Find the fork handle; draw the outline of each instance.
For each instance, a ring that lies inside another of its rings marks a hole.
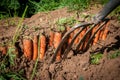
[[[100,22],[110,13],[118,6],[120,5],[120,0],[110,0],[103,8],[94,18],[93,16],[93,23],[98,24]]]

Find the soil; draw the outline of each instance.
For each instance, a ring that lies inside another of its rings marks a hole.
[[[49,64],[49,68],[47,68],[52,55],[53,55],[53,50],[52,48],[48,46],[45,55],[44,60],[39,60],[38,63],[36,70],[35,76],[33,80],[120,80],[120,75],[119,77],[120,71],[120,56],[117,57],[113,59],[108,58],[108,57],[110,54],[114,54],[116,50],[120,50],[120,25],[119,21],[115,18],[114,19],[110,17],[109,16],[110,19],[109,32],[105,41],[99,41],[99,44],[92,46],[85,52],[81,54],[76,53],[71,49],[66,59],[65,59],[60,62],[55,62],[50,65]],[[18,42],[20,43],[20,49],[19,54],[22,54],[22,55],[20,55],[16,58],[15,63],[16,66],[10,66],[7,68],[14,72],[18,72],[22,69],[24,73],[21,75],[24,77],[28,80],[31,78],[32,72],[36,61],[31,60],[27,60],[23,53],[22,42],[23,37],[28,36],[32,37],[34,35],[38,35],[43,32],[45,32],[45,34],[48,38],[49,31],[53,25],[55,28],[56,26],[54,26],[54,22],[60,18],[61,18],[73,16],[81,22],[85,20],[85,19],[80,16],[82,14],[86,15],[85,16],[94,14],[98,12],[100,8],[99,6],[98,9],[94,8],[86,12],[82,12],[78,15],[76,15],[76,12],[68,12],[66,8],[60,9],[54,11],[48,12],[38,13],[34,15],[30,18],[25,18],[23,23],[24,27],[22,33],[20,33],[21,37],[20,35]],[[15,26],[18,24],[19,18],[0,20],[0,41],[1,45],[9,43],[11,41],[17,27]],[[99,63],[100,64],[95,65],[90,63],[90,59],[91,54],[95,54],[96,53],[103,53],[103,56]],[[0,56],[0,62],[3,57],[4,56]]]

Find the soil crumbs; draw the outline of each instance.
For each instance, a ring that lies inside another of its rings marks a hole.
[[[47,66],[52,54],[50,48],[47,52],[46,50],[46,55],[43,62],[39,60],[38,63],[36,70],[35,76],[33,80],[120,80],[120,75],[119,77],[120,71],[120,57],[115,57],[117,58],[111,59],[110,60],[109,55],[115,53],[116,49],[119,50],[120,50],[120,25],[116,19],[112,19],[114,20],[111,20],[111,23],[109,27],[109,33],[107,37],[106,41],[102,41],[102,46],[100,45],[96,45],[91,47],[89,50],[82,54],[78,54],[74,55],[74,51],[70,50],[69,54],[66,59],[59,63],[60,62],[56,62],[50,65],[49,68],[46,68],[46,65]],[[23,35],[23,34],[28,36],[33,35],[37,35],[41,32],[43,28],[48,29],[49,29],[49,25],[50,27],[54,21],[58,19],[58,18],[67,17],[74,15],[74,13],[71,13],[67,12],[66,8],[64,8],[62,9],[53,11],[46,13],[39,13],[34,15],[30,18],[25,19],[24,22],[27,26],[24,31],[21,35]],[[23,70],[24,72],[23,77],[24,77],[28,80],[32,77],[31,76],[35,63],[35,61],[30,61],[26,59],[24,55],[21,56],[19,56],[15,61],[15,65],[17,66],[9,67],[7,68],[12,70],[10,71],[17,72]],[[11,40],[15,31],[16,27],[11,25],[12,26],[7,26],[4,21],[1,21],[0,26],[0,39],[1,43],[5,43]],[[90,63],[90,55],[94,53],[99,53],[97,52],[102,52],[103,54],[103,56],[99,63],[99,64],[94,65]],[[10,21],[12,20],[8,20],[8,22]],[[86,13],[89,14],[89,13],[90,12]],[[95,14],[94,12],[93,14]],[[15,20],[17,20],[16,18]],[[2,58],[1,56],[0,58]]]

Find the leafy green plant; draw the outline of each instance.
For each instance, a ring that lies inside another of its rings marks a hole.
[[[92,54],[90,57],[90,63],[93,64],[99,64],[99,62],[103,55],[102,53],[98,53],[96,54]]]
[[[19,4],[18,0],[1,0],[0,7],[2,8],[1,12],[5,12],[2,14],[2,13],[0,14],[5,16],[4,17],[9,15],[10,18],[12,16],[10,15],[17,16],[18,14],[18,9],[20,8],[20,4]],[[2,18],[2,17],[1,16],[1,18]]]
[[[23,13],[22,17],[17,26],[17,28],[14,36],[13,37],[13,45],[14,45],[18,38],[22,30],[22,28],[25,26],[22,26],[22,22],[25,16],[28,6],[27,5]]]
[[[56,21],[55,23],[57,26],[59,31],[64,31],[66,26],[69,26],[70,27],[74,25],[74,24],[78,21],[73,18],[74,17],[69,17],[67,18],[66,16],[65,18],[61,18]]]
[[[97,2],[103,5],[107,3],[109,0],[97,0],[94,2]]]
[[[15,61],[14,63],[17,54],[15,54],[15,47],[14,46],[16,42],[17,41],[19,36],[20,36],[20,33],[23,27],[21,26],[22,24],[22,22],[26,13],[27,9],[27,6],[23,14],[22,18],[19,22],[19,24],[17,26],[16,32],[13,38],[12,44],[10,41],[9,46],[7,52],[7,53],[3,58],[3,59],[0,63],[1,64],[0,66],[0,70],[1,72],[0,73],[1,77],[0,75],[0,80],[7,80],[7,78],[17,80],[24,80],[20,73],[12,72],[13,71],[9,70],[9,67],[15,66]]]
[[[23,73],[24,72],[20,70],[19,72],[14,72],[9,69],[10,65],[11,67],[16,65],[14,63],[16,62],[14,62],[16,57],[15,50],[15,48],[11,47],[9,47],[9,48],[6,55],[5,55],[0,63],[1,64],[0,67],[0,80],[14,79],[15,80],[25,80],[25,78],[21,76]]]
[[[41,12],[45,11],[43,12],[50,11],[61,8],[65,7],[69,7],[67,8],[71,11],[76,10],[81,11],[87,8],[88,8],[89,4],[90,4],[90,0],[40,0],[40,2],[36,2],[32,0],[29,0],[29,4],[30,2],[31,6],[34,5],[32,8],[35,10],[35,14],[37,12]]]
[[[7,79],[12,80],[10,79],[17,80],[27,80],[25,78],[21,76],[23,72],[21,74],[21,71],[17,72],[14,72],[10,71],[5,73],[0,73],[1,75],[0,76],[0,80],[9,80]]]
[[[70,2],[68,1],[69,2],[68,5],[68,9],[74,11],[74,10],[81,11],[82,11],[89,7],[90,1],[91,0],[71,0]]]
[[[120,22],[120,17],[119,12],[120,14],[120,7],[118,7],[109,15],[116,17]]]
[[[71,27],[78,21],[72,17],[64,17],[66,18],[61,18],[57,20],[55,24],[57,25],[59,31],[64,31],[66,29],[64,28],[68,26]]]
[[[120,50],[117,50],[113,53],[108,55],[108,58],[113,59],[119,56],[120,56]]]

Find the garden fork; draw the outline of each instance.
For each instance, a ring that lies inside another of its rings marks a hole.
[[[110,13],[118,6],[119,6],[120,2],[120,0],[110,0],[103,8],[96,16],[92,18],[91,22],[84,22],[73,27],[67,32],[65,34],[62,38],[62,39],[55,51],[51,59],[50,64],[54,62],[56,58],[57,54],[60,49],[64,44],[68,36],[75,30],[79,28],[80,28],[78,32],[76,33],[72,39],[71,43],[69,45],[66,49],[63,54],[64,55],[63,58],[65,58],[69,52],[71,48],[71,47],[73,44],[78,35],[87,27],[91,25],[91,26],[86,32],[77,45],[75,49],[75,51],[79,51],[79,48],[81,44],[84,44],[85,39],[87,35],[91,32],[94,27],[99,24],[99,25],[94,33],[94,35],[93,33],[87,42],[86,47],[85,45],[86,48],[84,49],[87,49],[90,43],[94,37],[97,32],[110,20],[104,18]]]

